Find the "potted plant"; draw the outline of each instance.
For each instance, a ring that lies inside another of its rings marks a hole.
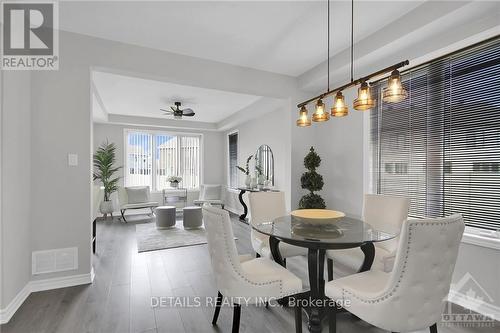
[[[321,160],[320,156],[316,152],[312,146],[309,153],[305,156],[304,161],[304,166],[309,170],[302,174],[301,179],[301,187],[310,191],[311,192],[303,196],[300,200],[299,205],[299,209],[325,209],[326,205],[324,199],[319,195],[313,192],[319,191],[322,189],[324,184],[322,175],[321,175],[316,172],[316,168],[320,166]]]
[[[118,166],[115,166],[116,157],[115,155],[116,147],[114,143],[110,143],[107,141],[102,143],[93,155],[93,163],[94,167],[93,176],[93,180],[101,182],[104,190],[104,200],[100,205],[100,212],[106,216],[108,214],[112,214],[114,210],[110,195],[118,190],[118,182],[120,177],[113,177],[116,172],[122,167]]]
[[[249,166],[250,160],[252,159],[253,155],[251,155],[247,157],[246,162],[246,167],[244,168],[240,166],[237,166],[235,167],[246,175],[245,181],[245,185],[247,188],[250,187],[251,183],[250,167]]]
[[[176,176],[171,176],[166,180],[170,182],[170,186],[173,188],[178,188],[179,184],[182,181],[182,177]]]

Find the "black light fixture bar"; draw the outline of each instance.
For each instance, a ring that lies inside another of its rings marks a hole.
[[[357,85],[363,82],[368,81],[373,78],[381,75],[387,73],[391,72],[396,69],[409,65],[409,59],[385,68],[375,72],[369,75],[352,81],[348,83],[338,87],[334,89],[331,89],[322,94],[307,100],[297,105],[298,108],[305,106],[311,102],[320,99],[322,99],[335,93]]]

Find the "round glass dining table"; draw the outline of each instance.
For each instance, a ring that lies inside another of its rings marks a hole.
[[[309,318],[309,328],[311,332],[321,332],[321,321],[327,312],[323,305],[329,302],[324,293],[325,282],[324,273],[325,252],[329,249],[333,250],[355,248],[360,248],[364,254],[364,260],[358,272],[370,270],[375,256],[375,250],[374,243],[389,240],[397,236],[376,229],[359,219],[348,217],[343,217],[323,219],[312,219],[288,215],[277,218],[272,221],[265,222],[252,226],[256,231],[268,235],[270,248],[274,260],[281,265],[286,266],[279,250],[279,243],[283,242],[308,249],[308,267],[310,290],[300,295],[300,299],[307,299],[308,306],[304,308]]]

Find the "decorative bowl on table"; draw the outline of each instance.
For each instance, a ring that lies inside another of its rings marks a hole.
[[[339,211],[323,209],[298,209],[300,210],[295,210],[290,213],[294,217],[305,219],[310,220],[308,219],[315,220],[332,220],[338,218],[345,217],[345,213]]]
[[[291,211],[291,225],[292,233],[299,236],[311,239],[324,238],[337,238],[341,236],[342,232],[336,224],[341,218],[345,216],[345,213],[338,211],[322,209],[303,209],[299,210]]]

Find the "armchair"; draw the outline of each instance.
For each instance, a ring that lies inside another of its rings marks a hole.
[[[147,186],[134,186],[132,187],[120,187],[118,191],[119,200],[120,204],[120,210],[123,221],[127,222],[124,214],[126,210],[131,209],[151,209],[151,214],[154,214],[154,208],[158,207],[159,203],[155,201],[150,201],[150,188]]]
[[[193,204],[197,206],[201,206],[206,203],[213,205],[217,205],[224,209],[224,203],[222,199],[222,185],[211,185],[205,184],[200,186],[200,192],[199,199],[193,201]]]

